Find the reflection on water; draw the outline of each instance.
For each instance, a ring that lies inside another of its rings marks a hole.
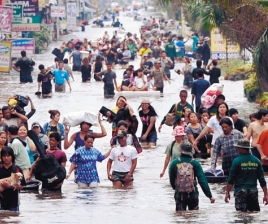
[[[267,222],[268,218],[267,209],[262,203],[263,192],[259,194],[261,207],[261,212],[256,214],[243,214],[235,212],[233,195],[229,204],[224,203],[224,184],[211,184],[212,193],[216,200],[216,204],[211,204],[199,187],[200,197],[200,210],[180,213],[175,213],[174,193],[169,184],[168,173],[160,180],[159,176],[164,162],[166,145],[173,140],[170,127],[164,126],[158,136],[158,148],[151,150],[146,150],[139,156],[137,169],[134,175],[134,188],[129,190],[112,190],[112,183],[107,179],[106,168],[106,161],[97,164],[101,183],[97,189],[87,190],[79,190],[71,177],[62,185],[62,193],[54,192],[20,193],[21,202],[19,215],[7,212],[0,213],[0,223],[88,223],[101,224],[106,223],[140,223],[153,224],[158,223],[162,224],[171,223],[214,223],[218,221],[222,223],[256,223]],[[30,95],[37,109],[36,114],[30,119],[29,124],[37,121],[43,124],[49,120],[48,109],[59,109],[62,115],[79,110],[97,112],[102,105],[112,109],[115,104],[115,100],[103,98],[103,84],[94,82],[88,83],[81,83],[81,77],[79,73],[74,73],[76,82],[71,82],[73,91],[62,94],[54,94],[51,99],[39,99],[34,94],[37,89],[37,83],[19,85],[17,75],[6,76],[0,75],[0,106],[6,104],[7,97],[13,94]],[[152,104],[158,114],[157,127],[173,103],[178,101],[183,79],[182,75],[172,74],[172,84],[165,83],[164,98],[152,98]],[[242,117],[246,117],[257,109],[257,105],[248,102],[243,96],[243,82],[221,81],[225,84],[224,91],[229,107],[237,107]],[[109,149],[109,141],[111,137],[111,124],[104,122],[108,135],[104,138],[95,140],[94,145],[104,153]],[[36,57],[37,64],[42,63],[46,65],[51,65],[53,61],[51,54],[47,53]],[[136,113],[142,99],[135,97],[129,97],[128,101]],[[105,29],[93,29],[90,34],[90,40],[103,34]],[[133,22],[130,18],[126,18],[130,31],[137,30],[139,24]],[[202,159],[203,170],[209,168],[210,161]],[[69,159],[75,149],[69,148],[66,152]],[[116,69],[117,77],[122,78],[122,70]],[[89,34],[89,27],[88,32],[77,34],[82,38]],[[70,135],[79,128],[72,128]],[[138,128],[138,137],[141,132],[141,127]],[[51,48],[59,46],[53,44]],[[36,80],[36,73],[33,78]],[[66,167],[69,168],[69,162]]]

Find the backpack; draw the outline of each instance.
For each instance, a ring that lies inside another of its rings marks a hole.
[[[47,155],[45,156],[40,158],[40,159],[37,163],[33,171],[34,174],[36,179],[41,181],[42,183],[42,188],[47,188],[45,189],[51,190],[56,189],[58,185],[62,183],[66,177],[66,172],[65,168],[60,165],[56,159],[56,158],[51,155]]]
[[[63,182],[66,177],[66,172],[65,167],[62,167],[54,156],[45,154],[43,145],[40,142],[38,137],[34,131],[30,130],[28,132],[28,136],[32,139],[35,144],[40,155],[40,159],[39,160],[36,164],[33,170],[33,174],[34,174],[36,179],[41,181],[42,183],[42,188],[44,188],[50,190],[55,190],[60,188],[61,183],[63,183]]]
[[[177,163],[177,176],[175,181],[176,189],[179,192],[189,193],[195,191],[195,182],[194,169],[192,164],[190,163],[192,162],[186,163],[187,162]]]
[[[175,105],[175,106],[172,112],[171,112],[166,115],[165,124],[168,126],[173,126],[175,122],[177,111],[178,107],[178,103],[176,104]]]

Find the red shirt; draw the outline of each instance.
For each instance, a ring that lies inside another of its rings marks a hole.
[[[63,150],[57,149],[55,150],[47,150],[47,154],[50,155],[54,156],[56,158],[60,165],[62,165],[60,164],[67,161],[67,158],[65,152],[61,151]]]

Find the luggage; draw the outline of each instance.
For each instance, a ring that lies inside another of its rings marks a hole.
[[[223,84],[218,83],[214,83],[205,91],[201,97],[201,100],[202,106],[208,109],[213,106],[214,102],[215,104],[215,99],[216,99],[218,95],[222,94],[223,90]]]
[[[174,110],[170,113],[169,112],[166,116],[165,123],[167,126],[173,126],[175,122],[176,115],[178,106],[178,104],[175,104],[175,106]]]
[[[56,48],[55,47],[51,53],[56,56],[59,60],[63,60],[64,56],[64,55],[61,51],[60,49]]]
[[[42,183],[42,188],[44,188],[50,190],[56,190],[61,188],[61,185],[66,177],[66,172],[65,168],[61,166],[58,162],[56,158],[51,155],[47,155],[45,154],[43,145],[40,142],[38,137],[35,133],[34,131],[30,130],[28,132],[28,136],[32,139],[40,155],[39,161],[36,164],[36,165],[33,170],[33,174],[34,174],[36,179],[41,181]]]
[[[40,158],[40,159],[37,163],[33,171],[34,174],[36,179],[41,181],[42,183],[42,188],[45,188],[49,190],[54,190],[60,188],[61,184],[64,180],[66,177],[66,172],[65,168],[60,165],[54,156],[50,155],[45,155],[45,156]]]
[[[225,176],[223,170],[219,169],[211,170],[212,169],[208,170],[207,170],[204,172],[207,179],[208,183],[222,183],[226,182],[227,178],[227,176]]]
[[[63,124],[69,126],[74,127],[80,125],[83,121],[91,124],[95,126],[97,126],[97,117],[96,115],[89,112],[81,111],[77,111],[79,112],[74,112],[67,115],[63,118]]]

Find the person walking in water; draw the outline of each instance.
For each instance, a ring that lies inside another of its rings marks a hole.
[[[137,152],[135,148],[129,145],[127,145],[127,134],[126,132],[122,132],[117,135],[117,138],[120,145],[112,149],[107,165],[107,173],[108,179],[112,181],[113,183],[113,187],[117,189],[122,189],[122,188],[126,189],[130,187],[132,187],[133,180],[133,174],[136,168],[137,162]],[[114,163],[113,168],[112,175],[111,173],[112,163]]]
[[[226,193],[225,198],[225,202],[228,203],[230,199],[230,192],[234,186],[235,207],[237,211],[247,212],[248,211],[260,211],[260,208],[258,200],[257,180],[259,180],[260,185],[264,193],[263,201],[267,206],[268,202],[267,185],[265,180],[262,166],[259,160],[249,152],[250,148],[251,148],[249,140],[240,139],[235,145],[239,154],[239,156],[234,159],[231,167],[229,176],[227,182]]]
[[[203,172],[202,168],[200,164],[197,160],[192,159],[194,151],[190,143],[183,143],[181,146],[181,156],[173,161],[170,166],[169,173],[170,183],[172,187],[176,191],[174,196],[176,204],[176,211],[180,211],[188,209],[189,210],[199,210],[199,205],[198,192],[196,180],[197,179],[205,195],[210,199],[211,203],[215,203],[215,199],[212,196],[207,180]]]
[[[31,59],[29,59],[26,55],[26,51],[21,51],[21,58],[19,59],[18,60],[13,67],[14,69],[20,73],[20,83],[28,83],[26,82],[32,83],[33,81],[31,73],[33,71],[33,67],[35,64],[35,62]]]
[[[58,66],[59,68],[52,71],[52,75],[54,76],[55,84],[55,92],[65,92],[65,80],[68,83],[70,91],[71,93],[71,86],[69,78],[69,75],[67,71],[65,70],[64,69],[64,65],[63,61],[59,61],[58,64]]]
[[[66,179],[68,179],[74,169],[76,172],[75,177],[75,181],[80,189],[81,188],[97,187],[98,183],[100,182],[98,172],[97,173],[96,161],[101,162],[105,159],[110,155],[110,150],[104,154],[103,154],[97,149],[93,146],[94,138],[90,136],[92,135],[86,134],[84,138],[84,146],[83,146],[76,150],[74,154],[70,157],[71,166],[68,173],[66,177]]]
[[[116,73],[112,71],[112,64],[107,64],[107,70],[97,74],[97,76],[101,78],[103,75],[102,81],[103,79],[104,85],[104,97],[106,98],[110,98],[114,97],[115,93],[114,90],[117,89]]]

